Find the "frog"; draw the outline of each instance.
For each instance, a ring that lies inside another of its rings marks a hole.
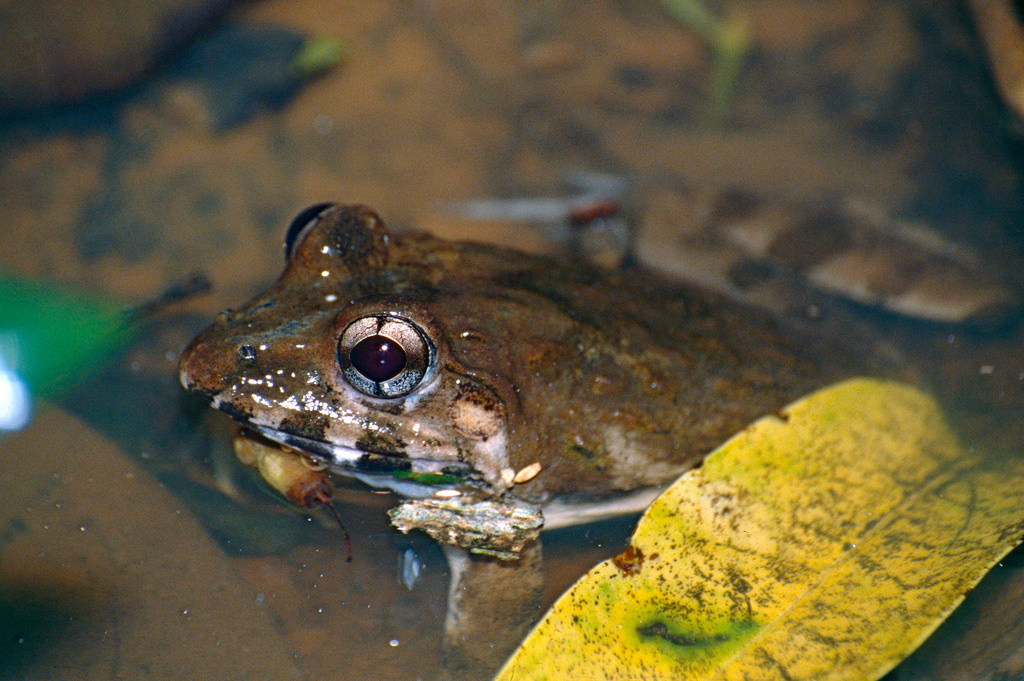
[[[407,512],[394,520],[401,529],[425,529],[446,547],[452,565],[475,565],[502,575],[508,566],[466,559],[463,550],[535,565],[539,531],[642,509],[665,487],[725,439],[759,417],[776,412],[796,398],[853,371],[853,355],[799,327],[718,294],[635,267],[600,268],[576,258],[535,255],[478,243],[446,241],[419,231],[394,232],[367,206],[325,203],[303,210],[286,229],[284,270],[273,284],[242,306],[222,313],[186,347],[180,359],[180,383],[264,441],[309,462],[311,468],[396,492]]]

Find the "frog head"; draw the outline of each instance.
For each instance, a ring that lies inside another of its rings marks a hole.
[[[398,240],[388,234],[378,216],[365,207],[322,204],[301,213],[292,224],[286,238],[287,266],[276,283],[243,307],[224,312],[186,348],[180,363],[181,384],[266,438],[309,454],[334,470],[411,495],[425,494],[431,489],[417,481],[452,478],[477,485],[491,495],[502,492],[509,484],[507,400],[515,391],[479,367],[498,358],[480,356],[480,347],[453,349],[453,333],[458,346],[487,344],[472,340],[472,317],[443,286],[460,257],[459,251],[425,235]]]

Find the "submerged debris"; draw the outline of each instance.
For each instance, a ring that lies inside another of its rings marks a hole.
[[[1024,30],[1019,19],[1019,15],[1012,0],[969,0],[967,4],[971,11],[988,54],[992,73],[998,90],[1006,106],[1010,108],[1021,122],[1024,122]]]
[[[468,499],[462,496],[447,498],[435,498],[406,500],[388,512],[393,525],[404,533],[418,528],[441,543],[468,549],[472,552],[496,557],[505,560],[515,560],[527,545],[537,540],[543,523],[543,516],[539,508],[510,498],[503,501]]]
[[[851,200],[819,204],[771,200],[737,188],[693,193],[687,197],[695,205],[696,223],[686,230],[671,226],[646,225],[638,239],[638,259],[652,267],[726,291],[743,300],[774,282],[794,282],[803,287],[907,317],[938,323],[993,325],[1008,319],[1021,305],[1016,295],[971,248],[951,242],[924,224],[892,218],[876,206]]]

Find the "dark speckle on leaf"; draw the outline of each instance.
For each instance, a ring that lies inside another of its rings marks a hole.
[[[644,637],[654,637],[659,638],[674,645],[689,647],[723,643],[729,640],[730,636],[724,633],[701,637],[674,632],[663,622],[654,622],[637,628],[638,633]]]
[[[645,556],[641,550],[631,544],[625,551],[611,559],[613,563],[624,576],[631,576],[639,573],[645,560]]]

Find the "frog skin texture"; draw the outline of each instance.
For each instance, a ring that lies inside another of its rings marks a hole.
[[[603,501],[633,490],[666,485],[717,445],[757,417],[774,412],[801,395],[851,371],[845,354],[758,311],[639,269],[600,270],[580,262],[527,255],[486,245],[447,242],[421,233],[389,234],[378,216],[366,207],[323,204],[303,212],[289,230],[290,253],[285,271],[271,287],[240,308],[222,313],[184,352],[180,366],[182,384],[247,427],[326,462],[331,470],[410,495],[429,496],[430,488],[395,481],[405,472],[459,477],[482,497],[513,496],[539,506],[553,500]],[[370,336],[371,357],[377,341],[398,342],[404,349],[396,376],[378,382],[354,370],[353,348]]]

